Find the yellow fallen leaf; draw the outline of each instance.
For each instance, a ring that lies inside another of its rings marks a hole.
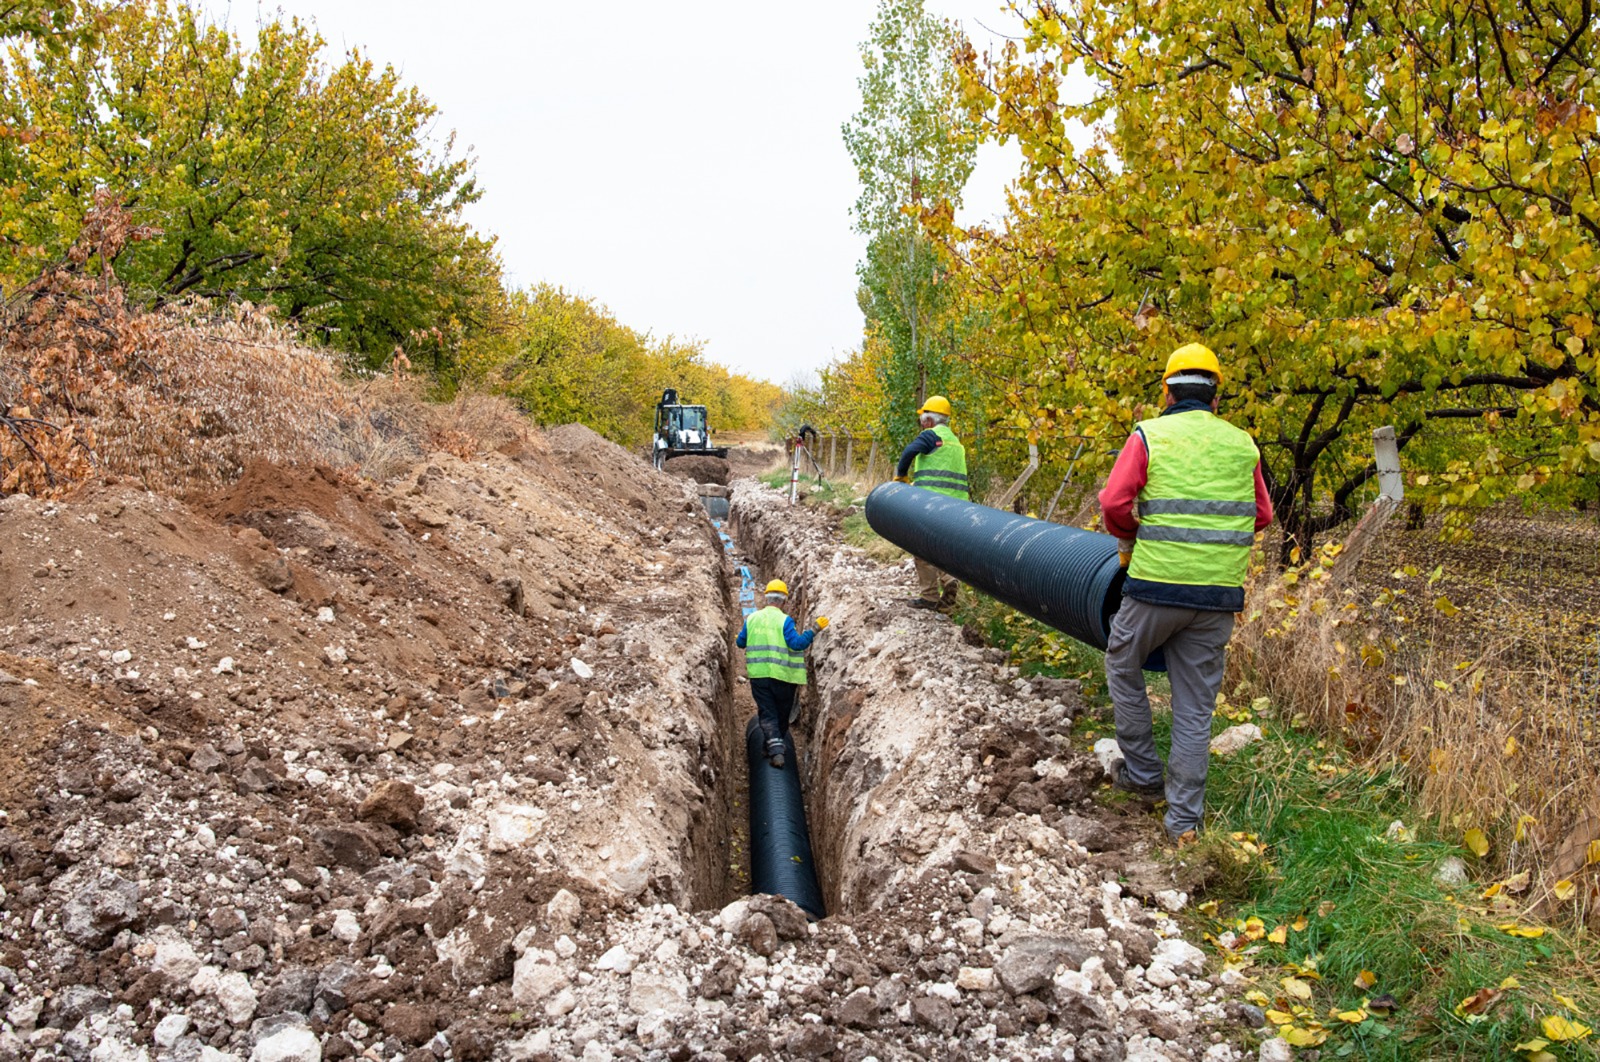
[[[1290,996],[1303,1000],[1309,1000],[1313,994],[1310,984],[1297,978],[1288,977],[1281,979],[1280,983],[1284,991]]]
[[[1527,889],[1531,881],[1531,871],[1525,870],[1503,881],[1505,891],[1509,893],[1521,893]]]
[[[1465,846],[1479,858],[1486,856],[1490,847],[1487,837],[1481,829],[1475,827],[1466,830],[1463,838]]]
[[[1358,974],[1354,980],[1354,984],[1358,989],[1365,990],[1374,986],[1376,982],[1376,976],[1373,971],[1363,969]]]
[[[1242,935],[1249,940],[1258,940],[1265,935],[1265,926],[1261,919],[1254,916],[1245,921],[1241,927]]]
[[[1507,991],[1517,989],[1521,987],[1518,979],[1514,976],[1507,976],[1497,987],[1502,991]]]
[[[1279,1036],[1294,1046],[1305,1047],[1310,1047],[1319,1045],[1327,1040],[1328,1034],[1326,1030],[1319,1028],[1312,1029],[1293,1026],[1285,1026],[1279,1029]]]
[[[1259,1006],[1266,1007],[1271,1001],[1267,995],[1259,989],[1252,989],[1246,992],[1245,996],[1246,1000]]]
[[[1308,926],[1308,921],[1304,915],[1297,917],[1291,925],[1291,929],[1296,932],[1303,932]]]
[[[1549,1046],[1549,1041],[1537,1038],[1531,1040],[1516,1044],[1513,1050],[1532,1052],[1542,1051]]]
[[[1600,862],[1600,840],[1594,840],[1589,842],[1586,851],[1586,865],[1592,865]]]
[[[1326,917],[1334,911],[1337,906],[1334,902],[1328,901],[1324,901],[1317,907],[1317,913],[1319,917]]]
[[[1556,882],[1553,888],[1554,894],[1558,900],[1566,901],[1572,899],[1576,893],[1576,888],[1573,882],[1569,879],[1564,879]]]
[[[1533,815],[1523,814],[1517,821],[1514,834],[1514,842],[1521,843],[1525,840],[1527,833],[1527,827],[1537,824],[1537,820]]]
[[[1351,1024],[1358,1024],[1366,1020],[1368,1014],[1366,1010],[1362,1009],[1357,1010],[1339,1011],[1334,1014],[1341,1021]]]
[[[1441,595],[1434,601],[1434,606],[1439,612],[1448,617],[1453,617],[1458,614],[1460,610],[1446,597]]]
[[[1542,927],[1533,927],[1521,926],[1514,923],[1502,923],[1495,927],[1509,935],[1526,938],[1537,938],[1542,936],[1546,930]]]
[[[1561,994],[1552,990],[1552,995],[1556,1002],[1566,1009],[1574,1012],[1578,1010],[1577,1004],[1571,998]]]
[[[1491,899],[1498,895],[1501,891],[1503,886],[1501,882],[1495,882],[1481,893],[1481,899]]]
[[[1209,917],[1215,917],[1218,912],[1219,906],[1218,901],[1214,900],[1208,900],[1198,905],[1198,910]]]
[[[1586,1039],[1592,1032],[1592,1028],[1558,1015],[1549,1015],[1541,1019],[1541,1029],[1545,1037],[1552,1041],[1563,1042]]]
[[[1273,1009],[1267,1009],[1265,1013],[1266,1018],[1274,1024],[1280,1026],[1290,1024],[1293,1020],[1293,1016],[1286,1012]]]
[[[1508,736],[1505,741],[1504,754],[1507,758],[1514,755],[1518,746],[1517,739],[1513,736]]]
[[[1280,924],[1267,934],[1267,939],[1272,943],[1280,945],[1285,944],[1287,939],[1288,927]]]

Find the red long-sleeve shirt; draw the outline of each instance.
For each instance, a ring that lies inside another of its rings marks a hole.
[[[1143,436],[1135,430],[1121,450],[1099,498],[1106,532],[1120,539],[1136,539],[1139,524],[1137,513],[1137,496],[1148,481],[1148,453]],[[1255,501],[1256,505],[1255,530],[1259,531],[1270,525],[1273,519],[1273,508],[1258,459],[1254,472]]]

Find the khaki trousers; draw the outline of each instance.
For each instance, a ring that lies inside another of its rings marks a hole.
[[[956,579],[921,558],[913,557],[917,577],[919,594],[923,600],[935,602],[953,602],[959,585]]]

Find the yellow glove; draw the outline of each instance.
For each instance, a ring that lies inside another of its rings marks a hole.
[[[828,618],[824,616],[818,616],[813,621],[814,624],[819,631],[826,629],[830,622]]]
[[[892,478],[894,482],[909,484],[911,482],[909,477],[896,475]]]

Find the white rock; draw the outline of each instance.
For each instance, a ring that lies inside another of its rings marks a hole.
[[[625,975],[632,971],[636,960],[622,945],[615,945],[604,953],[595,963],[593,968],[597,970],[610,971]]]
[[[1093,753],[1101,765],[1105,776],[1109,779],[1115,776],[1117,765],[1121,763],[1124,759],[1118,744],[1114,738],[1103,738],[1096,741],[1093,747]]]
[[[317,622],[326,624],[335,622],[336,617],[334,611],[331,607],[324,606],[318,609],[316,616]]]
[[[230,674],[234,672],[235,668],[235,660],[230,656],[224,656],[219,661],[216,667],[212,669],[212,674]]]
[[[994,989],[996,982],[996,976],[993,968],[983,967],[976,968],[970,967],[962,967],[958,972],[957,978],[955,983],[958,988],[969,991],[988,991]]]
[[[1224,1043],[1222,1044],[1215,1044],[1208,1048],[1202,1058],[1202,1062],[1235,1062],[1240,1057],[1236,1049],[1231,1045]]]
[[[157,1046],[163,1049],[171,1049],[176,1042],[187,1032],[190,1025],[190,1018],[184,1013],[173,1013],[165,1016],[156,1026],[153,1032],[153,1039]]]
[[[1213,737],[1210,743],[1210,750],[1213,755],[1227,756],[1260,741],[1263,736],[1260,727],[1252,723],[1233,725]]]
[[[1259,1062],[1292,1062],[1293,1056],[1293,1049],[1289,1042],[1279,1037],[1274,1037],[1265,1041],[1260,1045],[1259,1054]]]
[[[328,781],[329,777],[327,773],[320,769],[312,768],[305,772],[304,779],[307,784],[318,786],[325,785]]]
[[[548,1016],[554,1018],[565,1016],[575,1010],[578,1005],[578,999],[575,993],[569,988],[563,988],[545,1004],[545,1011]]]
[[[598,1039],[587,1042],[581,1056],[582,1062],[613,1062],[615,1056],[611,1048],[603,1044]]]
[[[735,934],[739,932],[748,914],[749,901],[745,899],[740,899],[730,903],[721,910],[717,916],[720,926],[728,932]]]
[[[239,1056],[231,1052],[225,1052],[205,1044],[200,1051],[199,1062],[240,1062]]]
[[[130,650],[122,649],[113,653],[111,657],[112,662],[119,665],[129,662],[132,658],[132,654]]]
[[[1466,865],[1460,857],[1450,856],[1443,860],[1438,866],[1434,874],[1434,881],[1441,886],[1448,888],[1455,888],[1466,884],[1469,879]]]
[[[250,1055],[250,1062],[321,1062],[322,1052],[318,1037],[306,1026],[293,1024],[259,1041]]]
[[[667,1014],[684,1014],[690,1005],[690,982],[680,974],[661,974],[635,969],[627,994],[627,1007],[636,1014],[650,1014],[656,1010]]]
[[[167,937],[157,941],[154,955],[151,960],[151,969],[178,983],[190,981],[200,972],[202,964],[194,949],[187,941],[174,937]]]
[[[361,936],[362,928],[355,914],[348,910],[338,910],[335,915],[331,929],[331,934],[337,939],[348,944],[356,942]]]
[[[1146,969],[1144,978],[1148,983],[1157,988],[1168,988],[1178,983],[1181,978],[1171,967],[1163,963],[1154,962]]]
[[[1158,943],[1151,962],[1164,964],[1179,972],[1195,975],[1203,973],[1206,956],[1204,952],[1180,938],[1163,939]]]
[[[218,967],[207,965],[199,968],[189,982],[190,992],[195,995],[209,995],[214,993],[218,985],[221,971]]]
[[[550,1056],[552,1048],[552,1032],[547,1029],[541,1029],[507,1045],[507,1058],[514,1062],[527,1062],[532,1059]]]
[[[227,1019],[236,1026],[247,1024],[254,1015],[258,1002],[257,997],[246,975],[236,970],[220,975],[214,994]]]
[[[188,636],[186,640],[187,646],[190,650],[200,650],[208,647],[208,643],[192,636]]]
[[[1162,890],[1155,893],[1155,900],[1162,909],[1171,913],[1178,913],[1187,905],[1188,895],[1184,892],[1177,890]]]
[[[514,963],[512,994],[515,1002],[520,1006],[531,1006],[543,1000],[568,985],[569,980],[565,972],[552,961],[555,957],[549,953],[535,949],[528,951]]]
[[[552,898],[546,906],[546,919],[554,933],[570,933],[575,930],[582,911],[581,901],[576,895],[562,887]]]
[[[336,645],[329,645],[324,647],[324,656],[328,663],[334,665],[342,665],[348,661],[348,652],[344,647]]]
[[[489,812],[488,848],[492,852],[506,852],[515,850],[529,843],[537,834],[547,814],[542,808],[530,805],[503,804]]]
[[[982,943],[984,928],[983,922],[973,916],[958,920],[952,927],[953,931],[961,941],[970,947],[979,947]]]
[[[26,998],[15,1002],[5,1012],[5,1019],[18,1030],[25,1032],[32,1029],[36,1023],[45,1003],[44,996]]]
[[[563,959],[570,959],[578,952],[578,946],[570,936],[563,935],[557,939],[554,947],[557,955]]]
[[[594,673],[593,668],[579,658],[573,657],[570,661],[571,668],[577,676],[581,679],[587,680],[593,677]]]
[[[935,982],[924,986],[924,991],[928,995],[944,999],[953,1003],[959,1003],[961,996],[959,986],[946,982]]]

